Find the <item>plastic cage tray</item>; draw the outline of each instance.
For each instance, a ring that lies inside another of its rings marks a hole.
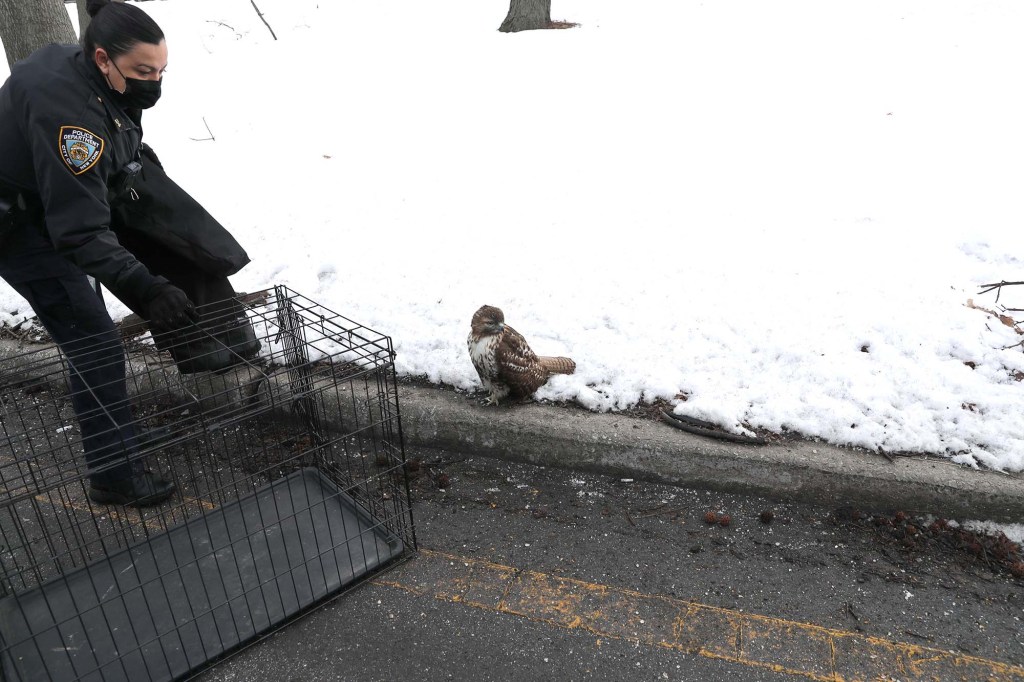
[[[6,676],[24,680],[174,680],[205,666],[208,662],[285,621],[401,555],[406,545],[315,468],[305,468],[217,509],[106,558],[52,580],[27,593],[0,599],[0,634],[8,644],[1,667]]]

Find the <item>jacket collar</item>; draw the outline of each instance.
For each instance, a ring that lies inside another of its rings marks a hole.
[[[79,49],[73,56],[76,69],[82,74],[108,113],[115,129],[122,132],[140,127],[141,112],[136,111],[134,117],[131,111],[121,108],[115,100],[116,94],[111,88],[103,74],[92,60],[88,60],[83,50]]]

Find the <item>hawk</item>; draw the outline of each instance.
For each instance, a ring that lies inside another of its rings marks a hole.
[[[510,395],[520,399],[528,397],[547,381],[552,374],[572,374],[577,366],[571,358],[537,356],[530,348],[525,338],[510,326],[505,325],[503,312],[494,306],[484,305],[473,315],[470,333],[467,340],[470,356],[483,385],[489,394],[486,403],[497,405],[500,400]]]

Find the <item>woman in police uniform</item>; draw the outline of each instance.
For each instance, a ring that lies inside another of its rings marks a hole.
[[[48,45],[17,64],[0,90],[0,213],[7,207],[0,230],[0,276],[30,303],[38,318],[64,352],[69,364],[75,409],[80,424],[89,472],[91,499],[98,502],[141,506],[158,503],[173,494],[174,485],[129,459],[138,442],[129,411],[124,370],[124,352],[114,326],[98,294],[86,277],[92,276],[133,309],[145,313],[154,329],[174,329],[194,318],[194,309],[184,292],[152,273],[118,242],[110,227],[111,205],[127,192],[142,163],[141,111],[157,103],[168,52],[161,29],[146,13],[134,6],[105,0],[88,0],[89,24],[80,46]]]

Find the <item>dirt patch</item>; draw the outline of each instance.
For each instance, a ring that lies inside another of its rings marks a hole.
[[[940,550],[968,565],[985,568],[996,574],[1011,575],[1018,579],[1024,579],[1024,548],[1001,532],[993,535],[964,529],[955,522],[940,518],[912,517],[902,511],[887,513],[868,513],[855,509],[845,508],[834,511],[834,517],[838,523],[872,529],[883,544],[895,547],[911,556],[928,550]]]

